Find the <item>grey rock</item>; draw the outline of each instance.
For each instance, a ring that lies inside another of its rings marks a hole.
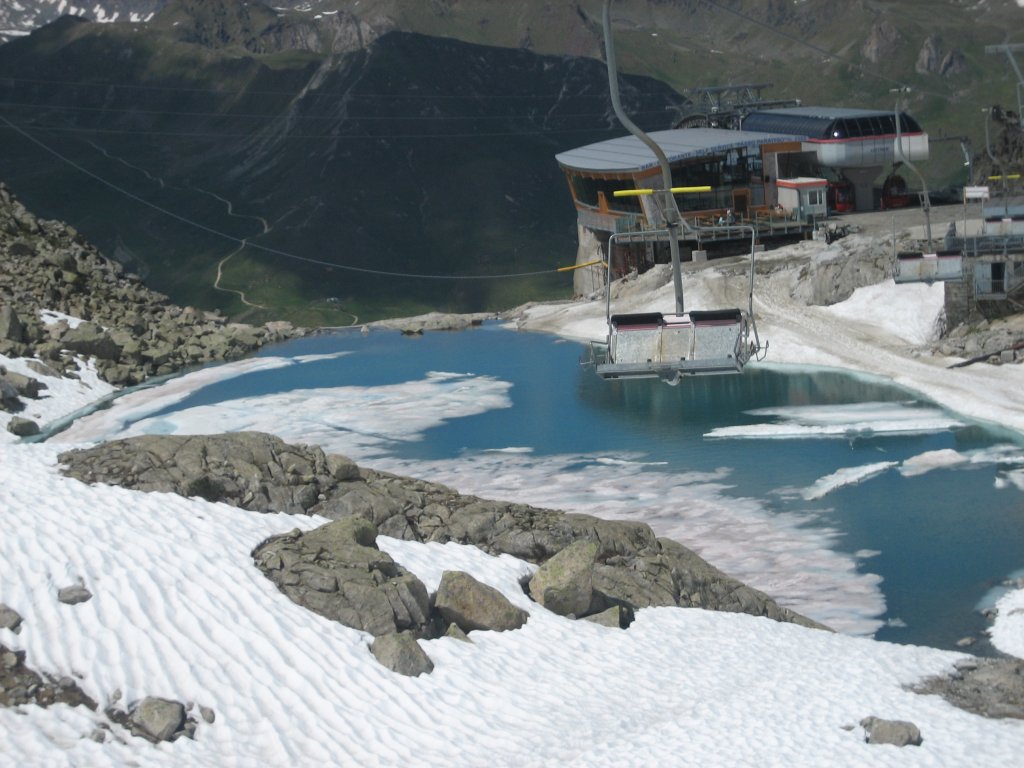
[[[12,411],[20,410],[22,407],[17,389],[7,380],[5,376],[0,376],[0,409]]]
[[[76,328],[69,329],[60,339],[62,346],[83,355],[94,356],[102,359],[115,360],[119,358],[121,349],[101,327],[93,323],[82,323]]]
[[[496,589],[480,582],[467,573],[458,571],[444,571],[433,603],[445,621],[456,624],[465,632],[476,630],[508,631],[520,628],[528,619],[527,612],[513,605]]]
[[[407,676],[414,677],[426,673],[430,673],[434,667],[433,663],[412,634],[402,632],[384,635],[375,638],[370,647],[371,652],[378,662],[395,672]]]
[[[91,592],[81,584],[76,584],[58,589],[58,600],[64,604],[73,605],[88,601],[93,596]]]
[[[175,735],[184,728],[186,718],[185,707],[181,702],[155,697],[146,697],[130,709],[129,716],[129,728],[134,735],[141,736],[155,742],[172,740]]]
[[[24,335],[24,327],[20,318],[11,305],[4,305],[0,310],[0,339],[4,339],[16,342],[22,342],[25,340]]]
[[[13,416],[7,424],[7,431],[16,436],[21,437],[33,436],[40,433],[39,425],[33,420],[17,416]]]
[[[19,613],[5,604],[0,603],[0,629],[9,629],[16,633],[20,633],[21,625],[23,620]]]
[[[556,614],[566,616],[570,614],[581,616],[588,612],[592,601],[593,585],[593,572],[600,546],[596,541],[580,540],[569,545],[545,562],[530,579],[529,592],[533,599]]]
[[[3,375],[6,380],[15,388],[20,396],[32,399],[37,399],[43,391],[47,389],[46,385],[31,377],[16,373],[9,372]]]
[[[919,747],[923,741],[921,734],[917,726],[907,721],[881,719],[873,716],[862,719],[860,724],[865,730],[865,740],[870,744],[887,744],[901,747],[910,745]]]
[[[203,721],[209,724],[213,724],[215,721],[215,713],[213,709],[207,706],[199,705],[198,709]]]

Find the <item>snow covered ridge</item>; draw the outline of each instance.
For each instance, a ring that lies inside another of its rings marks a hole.
[[[120,22],[139,23],[149,21],[165,0],[87,0],[78,3],[66,0],[14,0],[0,4],[0,44],[12,38],[29,34],[33,30],[51,22],[63,15],[76,15],[99,23]]]

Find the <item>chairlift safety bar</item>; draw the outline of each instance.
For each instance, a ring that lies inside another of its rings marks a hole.
[[[613,191],[613,196],[617,198],[623,197],[642,196],[652,195],[656,192],[662,192],[663,190],[657,190],[650,188],[640,188],[636,189],[631,189],[617,190]],[[683,194],[709,192],[713,190],[709,184],[704,186],[671,187],[669,191],[673,194]]]

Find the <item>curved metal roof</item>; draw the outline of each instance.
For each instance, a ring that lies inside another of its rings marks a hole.
[[[893,111],[808,106],[757,111],[746,116],[743,121],[744,129],[754,131],[781,131],[799,134],[809,139],[840,139],[879,136],[890,136],[896,133],[895,117]],[[921,127],[914,119],[905,113],[901,113],[901,130],[906,133],[921,133]]]
[[[802,140],[804,135],[707,128],[690,128],[650,132],[649,135],[665,153],[670,163],[734,149],[756,147],[762,144]],[[631,134],[570,150],[556,155],[557,162],[564,168],[577,171],[627,173],[644,171],[658,167],[657,158],[648,146]]]

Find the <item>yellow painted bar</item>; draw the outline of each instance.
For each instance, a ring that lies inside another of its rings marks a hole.
[[[635,189],[615,190],[612,196],[617,197],[645,196],[653,194],[656,190],[649,188]],[[712,190],[712,186],[691,186],[687,187],[672,187],[670,191],[674,194],[679,194],[709,192]]]
[[[1021,174],[1010,174],[1005,176],[1001,175],[997,175],[987,176],[988,180],[1000,180],[1004,179],[1013,180],[1017,180],[1021,178]],[[614,195],[618,196],[617,191]]]
[[[603,258],[585,263],[566,267],[557,268],[556,272],[566,272],[581,268],[597,265],[605,265]]]

